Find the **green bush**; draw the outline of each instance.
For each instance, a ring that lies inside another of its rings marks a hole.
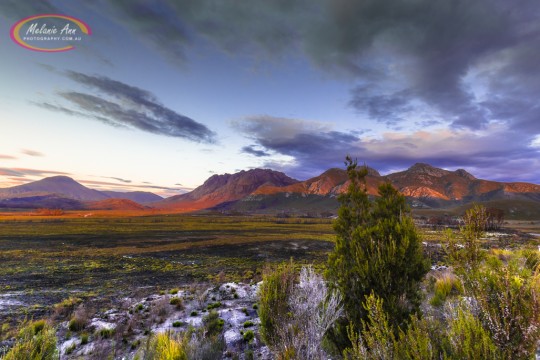
[[[221,333],[222,330],[224,325],[224,320],[220,318],[218,312],[214,310],[212,310],[208,315],[203,318],[203,323],[206,330],[208,336],[213,336]]]
[[[253,331],[251,330],[249,330],[243,333],[243,337],[244,341],[248,342],[249,343],[254,339],[255,335]]]
[[[77,332],[83,329],[84,329],[86,321],[87,320],[74,316],[76,317],[71,318],[71,319],[68,324],[68,329],[71,331]]]
[[[15,344],[3,358],[3,360],[19,360],[23,359],[28,360],[55,360],[59,358],[57,347],[57,341],[54,328],[48,324],[41,321],[28,324],[22,328],[17,337]]]
[[[174,321],[172,324],[173,327],[181,327],[184,323],[181,321]]]
[[[216,303],[209,304],[207,307],[208,310],[210,310],[221,307],[221,302],[214,302]]]
[[[421,298],[420,283],[431,266],[422,251],[421,242],[404,197],[389,182],[378,186],[378,196],[374,202],[370,202],[366,189],[366,176],[369,170],[364,167],[358,169],[356,161],[347,156],[347,171],[350,182],[347,192],[339,196],[340,206],[337,219],[334,224],[336,235],[335,247],[328,260],[327,279],[338,288],[342,296],[346,313],[358,333],[361,322],[367,320],[368,311],[361,306],[364,299],[372,293],[383,299],[384,309],[388,315],[388,319],[396,334],[398,327],[405,326],[411,315],[418,311]]]
[[[455,310],[455,314],[449,322],[449,329],[446,337],[447,351],[452,359],[500,359],[501,355],[493,342],[490,334],[482,325],[481,321],[477,318],[464,306],[460,306]]]
[[[467,293],[476,300],[480,320],[505,358],[520,359],[529,359],[534,356],[540,336],[540,274],[531,271],[526,265],[524,259],[518,257],[510,259],[506,264],[495,257],[488,257],[484,263],[475,270],[464,274]]]
[[[87,344],[89,339],[89,335],[86,333],[82,333],[81,336],[81,344],[83,345]]]
[[[464,291],[460,280],[456,276],[449,272],[444,272],[438,276],[435,280],[434,285],[434,293],[433,297],[430,301],[430,304],[434,306],[441,306],[447,298],[449,296],[453,294],[456,295],[460,294]]]
[[[106,339],[111,338],[114,333],[114,329],[104,328],[103,328],[99,330],[98,333],[101,338]]]
[[[69,355],[70,354],[75,350],[76,346],[76,344],[75,343],[71,344],[67,349],[66,347],[65,354]]]
[[[253,322],[248,320],[249,321],[245,321],[243,325],[244,328],[246,328],[254,326],[254,323]]]
[[[181,310],[182,309],[184,308],[183,302],[181,298],[177,297],[171,297],[169,301],[170,304],[176,306],[176,308]]]
[[[198,315],[198,312],[194,310],[195,311],[191,311],[190,316],[194,317]]]
[[[186,341],[173,335],[170,333],[159,333],[148,340],[145,345],[137,354],[141,359],[148,360],[188,360],[186,352]]]
[[[261,336],[268,345],[272,345],[279,341],[278,332],[286,325],[287,316],[290,311],[288,303],[288,296],[293,287],[296,276],[293,263],[292,262],[279,265],[275,270],[268,267],[263,270],[263,280],[258,293],[259,303],[260,331]]]

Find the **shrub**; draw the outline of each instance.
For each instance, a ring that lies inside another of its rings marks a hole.
[[[42,319],[43,320],[39,320],[32,323],[31,325],[34,335],[36,335],[44,329],[46,325],[46,321]]]
[[[448,350],[451,358],[460,359],[500,359],[501,355],[493,342],[489,333],[482,325],[481,321],[474,316],[465,305],[462,304],[455,309],[448,324],[449,329],[447,334]]]
[[[303,267],[300,273],[298,284],[292,284],[284,297],[282,306],[287,312],[280,317],[277,312],[269,312],[267,321],[276,325],[272,342],[267,344],[277,357],[285,359],[292,358],[319,359],[328,358],[322,347],[322,341],[327,331],[331,327],[342,312],[339,293],[329,291],[321,275],[317,274],[311,267]],[[280,292],[269,295],[270,299],[263,301],[264,292],[260,296],[260,308],[259,313],[263,312],[263,305],[266,301],[272,304],[273,296],[280,295]],[[243,325],[246,327],[254,325],[250,320]],[[261,329],[263,322],[265,318],[261,316]],[[294,270],[293,274],[286,274],[294,279]],[[266,277],[271,279],[274,275]],[[277,269],[276,274],[281,270]]]
[[[443,304],[447,297],[453,294],[457,295],[463,292],[463,288],[461,283],[459,279],[453,274],[448,271],[443,273],[436,277],[434,284],[434,295],[430,302],[434,306],[440,306]]]
[[[103,328],[99,330],[98,333],[101,338],[106,339],[110,338],[114,333],[114,329],[104,328]]]
[[[74,309],[75,307],[81,303],[82,303],[82,299],[75,297],[70,297],[66,299],[65,299],[61,302],[54,305],[54,310],[55,316],[59,316],[64,317],[68,316]]]
[[[540,275],[533,272],[525,266],[523,259],[512,259],[506,264],[495,258],[489,258],[482,266],[475,270],[464,275],[467,293],[475,299],[476,310],[485,329],[489,331],[493,341],[505,358],[520,359],[528,359],[534,356],[537,342],[540,337]]]
[[[173,327],[181,327],[184,323],[181,321],[174,321],[172,324]]]
[[[142,359],[155,360],[188,360],[185,347],[186,347],[185,341],[174,336],[170,333],[159,333],[148,340],[144,348],[140,350],[138,354],[142,355]]]
[[[249,330],[243,333],[243,337],[244,341],[248,342],[249,344],[253,340],[255,336],[253,331],[251,330]]]
[[[350,182],[347,192],[338,197],[341,204],[334,227],[336,238],[334,251],[329,255],[327,274],[328,281],[337,287],[342,295],[347,316],[354,326],[358,326],[367,320],[368,311],[360,305],[372,292],[381,298],[390,323],[396,333],[399,326],[405,325],[411,314],[418,311],[421,299],[420,282],[429,269],[429,263],[422,251],[420,240],[404,196],[388,183],[382,184],[378,189],[379,197],[371,204],[366,191],[366,176],[368,172],[366,167],[358,168],[356,162],[347,156],[347,171]]]
[[[179,289],[178,288],[174,288],[170,290],[169,293],[169,294],[174,295],[176,295],[179,291]]]
[[[144,309],[144,305],[141,303],[142,304],[137,304],[136,308],[134,308],[138,311],[142,311]]]
[[[65,354],[70,354],[75,350],[76,346],[76,344],[74,343],[72,344],[67,348],[66,347]]]
[[[286,323],[287,315],[290,311],[288,303],[288,296],[294,284],[295,274],[293,263],[291,262],[280,265],[274,269],[268,267],[263,270],[263,281],[259,289],[258,295],[259,301],[259,316],[261,321],[260,332],[263,339],[270,347],[278,343],[280,329],[284,328]]]
[[[245,321],[243,325],[244,328],[246,328],[254,326],[254,323],[253,322],[248,320],[249,321]]]
[[[30,360],[51,360],[59,358],[58,351],[56,345],[56,341],[55,329],[47,323],[43,323],[39,320],[38,324],[32,323],[28,324],[22,328],[17,337],[15,344],[3,358],[3,360],[17,360],[21,359]]]
[[[87,344],[89,339],[89,335],[86,333],[82,333],[81,336],[81,344],[83,345]]]
[[[209,304],[207,307],[208,310],[210,310],[221,307],[221,302],[216,302],[212,304]]]
[[[203,322],[206,332],[208,336],[213,336],[218,334],[222,331],[224,324],[224,320],[220,318],[218,312],[214,310],[212,310],[208,315],[203,318]]]
[[[194,317],[198,315],[198,312],[194,310],[195,311],[191,311],[190,316]]]
[[[169,301],[170,304],[176,306],[177,309],[183,309],[184,307],[182,299],[178,297],[172,297]]]
[[[77,332],[85,328],[85,320],[75,317],[74,317],[69,321],[68,328],[71,331]]]
[[[225,344],[223,340],[223,336],[208,336],[201,331],[196,331],[192,333],[187,332],[185,337],[190,338],[186,345],[186,351],[188,359],[209,360],[219,359],[223,358],[223,352],[225,348]]]

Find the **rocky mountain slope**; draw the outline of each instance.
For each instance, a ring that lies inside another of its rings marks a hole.
[[[298,183],[298,180],[293,179],[282,173],[267,169],[252,169],[254,170],[243,171],[234,174],[214,175],[208,179],[200,186],[189,193],[175,196],[166,199],[153,205],[160,208],[172,209],[197,210],[209,208],[222,203],[239,200],[251,194],[262,186],[274,186],[279,188],[284,187]]]

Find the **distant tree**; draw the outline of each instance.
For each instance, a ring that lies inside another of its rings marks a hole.
[[[403,195],[387,183],[379,187],[379,197],[371,204],[366,191],[365,179],[367,167],[357,167],[357,162],[347,157],[346,162],[350,183],[348,191],[338,198],[341,204],[334,227],[337,236],[334,250],[329,256],[326,278],[341,291],[348,319],[358,331],[363,321],[367,321],[368,311],[362,306],[366,297],[372,293],[381,299],[391,325],[395,331],[409,319],[409,315],[417,311],[420,300],[420,282],[429,269],[429,263],[422,252],[421,243]]]
[[[486,230],[499,230],[504,222],[504,214],[505,216],[504,210],[496,208],[491,207],[486,210],[488,216]]]

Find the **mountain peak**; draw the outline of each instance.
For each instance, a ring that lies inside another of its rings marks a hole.
[[[445,170],[431,166],[431,165],[424,163],[416,163],[408,169],[407,172],[412,173],[429,175],[437,177],[441,177],[449,173]]]
[[[38,181],[45,182],[64,182],[64,183],[68,182],[73,183],[77,183],[73,178],[63,175],[59,175],[57,176],[53,176],[44,178]]]
[[[476,177],[471,174],[465,170],[463,169],[459,169],[454,172],[454,173],[459,176],[465,178],[469,180],[476,180]]]
[[[99,191],[87,188],[73,179],[67,176],[52,176],[33,182],[16,186],[11,188],[3,189],[4,196],[8,196],[24,194],[30,195],[41,194],[58,194],[68,198],[85,201],[103,200],[109,197],[108,196],[99,192]]]

